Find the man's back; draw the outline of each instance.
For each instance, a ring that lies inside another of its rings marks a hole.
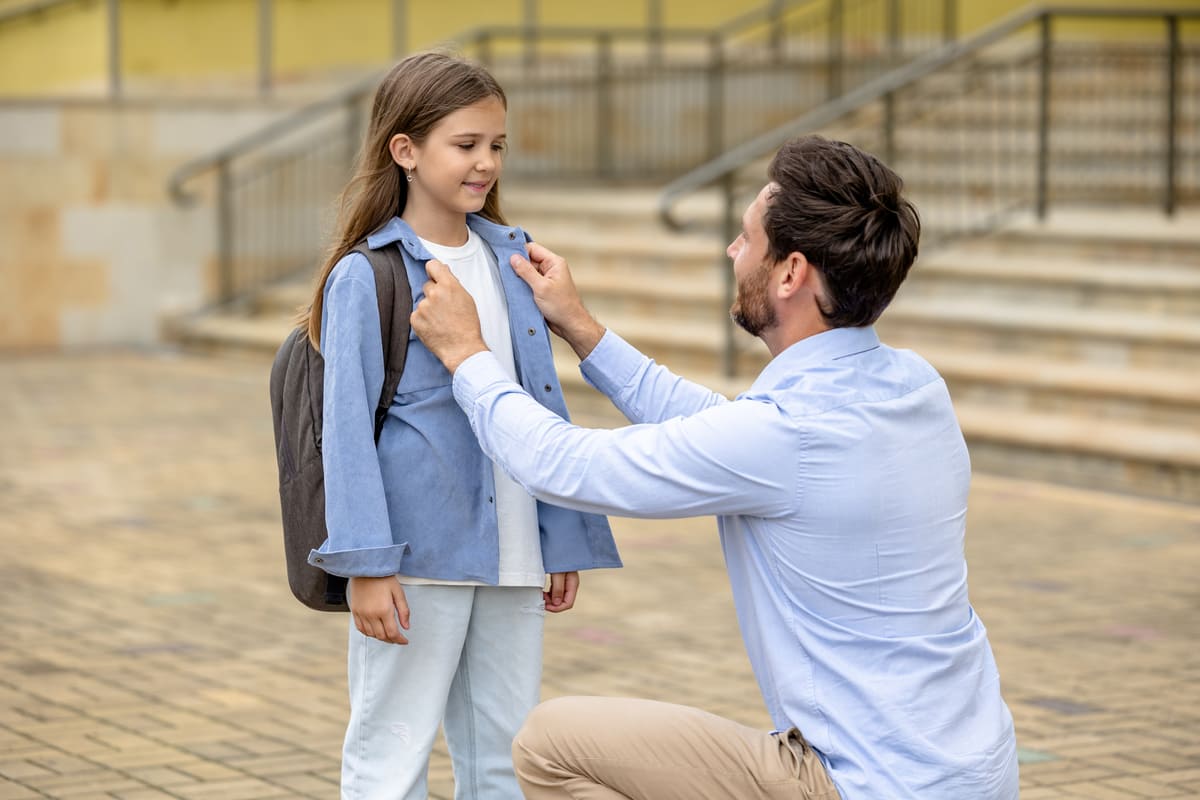
[[[794,480],[794,506],[784,514],[721,516],[721,533],[743,636],[772,719],[779,729],[795,725],[822,755],[845,800],[871,797],[1016,798],[1017,776],[1011,717],[1000,696],[998,675],[984,628],[968,603],[963,543],[970,465],[944,382],[932,367],[914,354],[881,346],[872,328],[837,329],[803,340],[779,354],[738,401],[774,405],[782,415],[777,434],[788,438],[794,462],[775,465]]]

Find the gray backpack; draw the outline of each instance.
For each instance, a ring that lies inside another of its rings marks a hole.
[[[270,394],[273,416],[287,573],[292,593],[306,606],[321,611],[349,611],[346,595],[347,578],[328,574],[308,563],[309,554],[326,540],[324,475],[321,450],[324,358],[310,343],[305,327],[293,330],[278,350],[270,373]],[[367,257],[375,276],[386,375],[375,413],[375,440],[377,444],[389,408],[398,386],[407,354],[412,295],[402,255],[395,243],[373,251],[363,240],[352,250]]]

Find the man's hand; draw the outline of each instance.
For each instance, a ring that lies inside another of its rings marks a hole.
[[[352,577],[349,581],[350,609],[357,629],[364,635],[386,642],[402,645],[408,644],[408,640],[401,632],[401,628],[408,630],[410,626],[410,612],[402,586],[394,576],[380,577]]]
[[[580,580],[578,571],[563,573],[555,573],[550,575],[550,590],[543,592],[546,611],[553,613],[563,612],[573,607],[579,587]]]
[[[410,318],[412,328],[426,346],[452,374],[462,362],[474,354],[488,349],[482,337],[479,318],[474,301],[444,263],[431,259],[426,266],[429,281],[423,286],[424,296]]]
[[[530,243],[528,247],[529,261],[514,254],[509,261],[515,272],[531,287],[536,304],[554,333],[568,342],[582,361],[603,337],[605,329],[586,310],[575,286],[566,261],[548,249],[536,243]]]

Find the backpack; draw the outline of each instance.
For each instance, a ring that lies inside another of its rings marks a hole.
[[[310,608],[325,611],[348,611],[346,578],[328,574],[308,563],[309,553],[326,541],[325,496],[322,455],[323,389],[324,359],[308,339],[307,328],[297,327],[278,349],[270,374],[270,392],[278,468],[283,534],[289,586],[297,599]],[[376,445],[404,367],[409,334],[412,294],[402,254],[394,243],[373,251],[363,240],[352,250],[368,258],[375,276],[385,368],[383,386],[376,409],[374,430]]]

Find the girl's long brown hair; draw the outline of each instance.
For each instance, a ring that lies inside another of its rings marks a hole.
[[[455,111],[490,97],[496,97],[507,106],[506,95],[492,75],[479,65],[448,54],[429,52],[409,56],[395,65],[383,79],[375,94],[368,128],[353,176],[339,197],[335,235],[316,280],[311,305],[299,312],[297,325],[306,329],[313,346],[319,349],[324,288],[333,268],[361,240],[404,211],[407,199],[407,183],[401,167],[393,161],[387,145],[396,134],[406,134],[416,143],[421,143],[440,120]],[[499,184],[498,180],[487,196],[480,215],[499,224],[506,224],[499,205]]]

